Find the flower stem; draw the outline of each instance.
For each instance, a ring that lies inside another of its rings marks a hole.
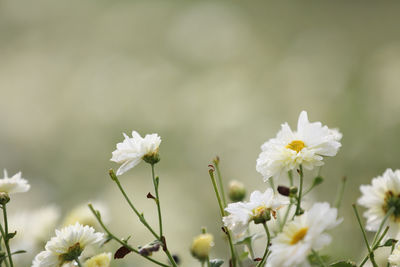
[[[159,180],[155,178],[154,164],[151,164],[152,176],[153,183],[155,191],[156,197],[156,201],[158,214],[159,224],[160,237],[163,236],[162,218],[161,211],[159,193],[158,189],[159,185]]]
[[[302,195],[303,183],[303,179],[304,175],[303,172],[303,168],[301,164],[300,163],[299,169],[300,181],[299,190],[298,201],[296,209],[295,215],[300,215],[301,211],[301,203]]]
[[[370,246],[367,239],[365,230],[362,224],[357,208],[355,204],[353,204],[353,209],[357,218],[357,220],[361,229],[365,243],[367,247],[369,253],[369,257],[373,266],[376,267],[378,267],[377,263],[375,261],[373,251]]]
[[[256,267],[259,267],[264,266],[269,251],[270,243],[270,238],[271,240],[270,233],[268,227],[266,223],[263,223],[264,228],[267,235],[267,243],[262,260],[258,263]]]
[[[216,182],[214,174],[214,172],[211,168],[209,171],[209,173],[212,183],[217,199],[220,211],[221,217],[222,219],[225,215],[225,212],[223,206]],[[226,228],[225,227],[228,238],[230,249],[231,253],[232,267],[236,267],[236,256],[234,246],[232,240],[231,233],[229,229]]]
[[[79,260],[77,256],[75,259],[75,261],[78,265],[79,267],[83,267],[83,266]]]
[[[88,204],[89,208],[96,218],[99,223],[103,229],[107,234],[110,238],[114,240],[123,246],[127,248],[131,251],[139,255],[156,264],[160,266],[166,267],[170,267],[171,266],[162,263],[147,256],[145,256],[139,253],[139,251],[130,246],[126,241],[123,241],[110,232],[108,228],[106,227],[101,219],[100,213],[93,208],[92,204]]]
[[[318,252],[314,250],[312,250],[313,255],[315,256],[320,265],[320,266],[324,267],[328,267],[327,266],[323,260],[320,256]]]
[[[0,225],[0,231],[3,238],[5,240],[4,236],[5,237],[6,236],[3,228],[1,224]],[[8,263],[7,259],[4,259],[4,264],[5,262],[6,267],[9,267],[9,263]]]
[[[10,250],[9,241],[8,224],[6,206],[6,204],[2,204],[3,213],[4,221],[4,233],[3,237],[4,241],[8,256],[10,265],[10,267],[11,267],[15,266],[13,264],[12,255]]]
[[[283,218],[283,220],[281,224],[280,225],[280,231],[282,231],[285,225],[289,215],[289,213],[291,209],[293,204],[291,202],[287,207],[287,209]]]
[[[214,162],[216,168],[218,180],[219,187],[220,193],[222,197],[223,205],[224,209],[227,205],[226,197],[225,195],[224,188],[222,180],[222,177],[219,166],[219,158],[217,158]]]
[[[377,232],[376,233],[373,239],[373,243],[372,241],[373,247],[376,242],[382,230],[384,225],[388,219],[393,213],[395,211],[395,207],[391,207],[387,213],[386,213],[384,218],[380,224],[380,225]]]
[[[380,243],[388,231],[389,227],[387,226],[380,237],[379,238],[376,243],[372,246],[372,250],[374,251],[378,248]],[[361,267],[366,263],[369,258],[368,254],[363,260],[360,265],[360,267]]]
[[[153,235],[157,240],[160,240],[160,236],[158,236],[152,228],[147,222],[144,217],[142,213],[141,215],[139,212],[132,203],[121,185],[118,178],[115,174],[113,169],[110,169],[109,174],[112,179],[117,185],[119,189],[128,203],[131,208],[139,218],[142,223]]]
[[[347,179],[346,177],[343,177],[339,186],[336,197],[334,204],[334,207],[337,209],[341,208],[340,207],[343,196],[344,191]]]

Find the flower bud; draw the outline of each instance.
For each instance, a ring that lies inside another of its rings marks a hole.
[[[10,198],[8,194],[9,193],[4,192],[0,192],[0,204],[3,205],[7,204],[10,200]]]
[[[160,157],[158,151],[155,151],[157,152],[147,154],[143,156],[143,159],[145,162],[153,165],[159,162],[160,161]]]
[[[252,218],[255,224],[260,224],[265,223],[271,219],[271,213],[270,209],[267,208],[263,206],[256,208],[253,211],[253,218]]]
[[[233,202],[237,202],[241,201],[245,198],[246,194],[246,190],[243,184],[243,183],[234,180],[229,183],[228,191],[228,195],[231,201]]]
[[[191,254],[196,258],[201,261],[205,261],[208,258],[211,247],[214,246],[213,239],[213,235],[206,233],[199,235],[193,239],[192,245],[190,251],[191,249]]]
[[[84,267],[108,267],[110,266],[111,258],[111,253],[102,253],[92,257],[85,262]]]
[[[297,194],[298,190],[299,189],[295,186],[291,186],[289,190],[290,190],[290,196],[295,196]]]

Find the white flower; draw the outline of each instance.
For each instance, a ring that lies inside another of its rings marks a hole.
[[[364,214],[364,216],[367,220],[366,230],[370,231],[377,231],[386,213],[393,207],[395,208],[393,213],[386,224],[389,225],[389,230],[387,236],[390,237],[395,238],[400,236],[400,170],[393,171],[392,169],[387,169],[382,176],[379,176],[373,179],[371,185],[361,185],[360,189],[363,195],[358,199],[358,203],[368,209]]]
[[[230,213],[228,216],[223,217],[224,225],[228,227],[235,235],[240,236],[247,228],[250,221],[265,218],[265,216],[274,216],[277,210],[290,202],[278,195],[276,196],[271,188],[268,188],[263,194],[259,191],[254,191],[250,196],[250,202],[242,202],[230,203],[225,210]]]
[[[110,265],[112,253],[102,253],[92,257],[85,262],[84,266],[87,267],[109,267]]]
[[[389,257],[388,260],[390,263],[392,267],[400,267],[400,243],[399,241],[396,245],[396,246],[392,253]]]
[[[112,152],[112,156],[111,161],[118,162],[116,163],[122,164],[118,170],[116,174],[120,175],[139,164],[144,157],[158,154],[159,146],[161,142],[161,138],[156,134],[149,134],[142,138],[136,131],[132,131],[132,139],[124,133],[123,134],[125,138],[123,142],[116,145],[117,149]]]
[[[271,253],[267,260],[267,267],[285,267],[306,266],[310,266],[307,261],[307,257],[311,252],[311,250],[319,250],[323,247],[331,242],[331,236],[323,232],[338,225],[342,221],[337,219],[337,209],[330,207],[328,203],[315,203],[311,209],[303,214],[294,218],[294,220],[286,224],[282,232],[277,235],[271,242],[272,244],[270,248]]]
[[[276,137],[268,141],[261,146],[262,151],[258,157],[256,167],[257,171],[263,175],[265,181],[271,177],[279,177],[290,170],[299,168],[300,163],[305,168],[310,170],[317,166],[323,165],[323,156],[335,156],[341,146],[340,140],[342,135],[337,129],[330,129],[319,122],[310,123],[308,120],[307,112],[301,111],[298,121],[297,131],[292,131],[290,127],[287,123],[282,124],[282,128],[278,133]]]
[[[6,170],[4,170],[4,178],[0,180],[0,192],[4,192],[10,194],[15,193],[26,192],[30,189],[30,185],[29,185],[27,180],[22,178],[21,177],[21,172],[19,172],[10,178],[9,179],[8,174]]]
[[[95,232],[94,228],[76,223],[75,225],[71,225],[60,230],[55,230],[56,236],[46,243],[45,250],[46,251],[39,253],[35,259],[34,264],[36,263],[38,267],[52,267],[59,266],[65,263],[73,261],[75,258],[80,256],[87,246],[98,245],[104,240],[104,234]]]

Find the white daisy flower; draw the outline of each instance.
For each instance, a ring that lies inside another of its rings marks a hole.
[[[360,189],[363,195],[358,199],[358,203],[368,209],[364,214],[364,216],[367,220],[366,229],[369,231],[377,231],[387,212],[393,207],[396,208],[386,224],[389,225],[389,230],[387,236],[394,238],[399,237],[400,229],[400,170],[393,171],[392,169],[387,169],[382,176],[379,176],[373,179],[371,185],[361,185]]]
[[[341,146],[340,140],[343,136],[337,129],[330,129],[319,122],[310,123],[308,120],[307,112],[301,111],[298,121],[297,131],[292,131],[290,127],[287,123],[282,124],[282,128],[278,133],[276,137],[268,141],[261,146],[262,151],[257,159],[256,170],[263,175],[265,181],[271,177],[279,177],[291,170],[299,168],[300,163],[305,168],[310,170],[317,166],[323,165],[323,156],[335,156]]]
[[[45,247],[45,251],[37,255],[36,259],[39,263],[38,267],[48,267],[61,266],[62,264],[70,262],[81,255],[85,248],[92,245],[99,245],[104,239],[104,234],[95,232],[94,228],[76,223],[75,225],[71,225],[60,230],[56,230],[56,236],[46,243]]]
[[[277,210],[278,209],[289,203],[290,202],[279,195],[275,195],[272,189],[268,188],[263,194],[259,191],[254,191],[250,196],[250,202],[242,202],[230,203],[225,210],[231,214],[222,218],[225,226],[233,232],[236,236],[240,236],[247,229],[248,225],[251,221],[258,223],[264,222],[270,219],[271,215],[274,217]]]
[[[124,133],[123,134],[125,138],[123,142],[117,144],[117,149],[112,152],[112,156],[111,161],[118,162],[116,163],[122,164],[118,170],[116,174],[120,175],[139,164],[141,160],[156,159],[158,158],[158,152],[161,141],[161,138],[157,134],[153,134],[147,135],[143,138],[136,131],[132,131],[132,139]]]
[[[9,179],[8,174],[6,170],[4,168],[4,178],[0,180],[0,192],[4,192],[10,194],[23,192],[27,192],[30,188],[30,185],[29,185],[27,180],[22,178],[21,176],[21,172],[19,172],[10,178]]]
[[[396,245],[396,246],[392,253],[389,257],[388,260],[392,267],[400,267],[400,243],[399,241]]]
[[[331,242],[331,236],[323,232],[338,225],[342,221],[337,219],[337,208],[331,208],[328,203],[315,203],[311,209],[303,214],[295,217],[293,221],[287,223],[283,229],[284,230],[271,240],[272,245],[270,246],[271,253],[267,260],[267,267],[285,267],[306,266],[310,266],[307,261],[307,257],[311,252],[313,250],[319,250],[323,247]]]

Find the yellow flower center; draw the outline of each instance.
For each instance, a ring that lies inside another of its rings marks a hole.
[[[254,215],[255,216],[259,216],[264,213],[266,209],[265,206],[260,206],[256,208],[255,208],[252,210]]]
[[[302,240],[303,240],[303,239],[307,233],[308,229],[309,228],[305,227],[303,228],[302,228],[294,234],[290,243],[290,245],[293,245],[297,243]]]
[[[296,151],[298,154],[305,146],[304,142],[300,140],[293,140],[292,142],[287,145],[286,144],[286,148]]]

